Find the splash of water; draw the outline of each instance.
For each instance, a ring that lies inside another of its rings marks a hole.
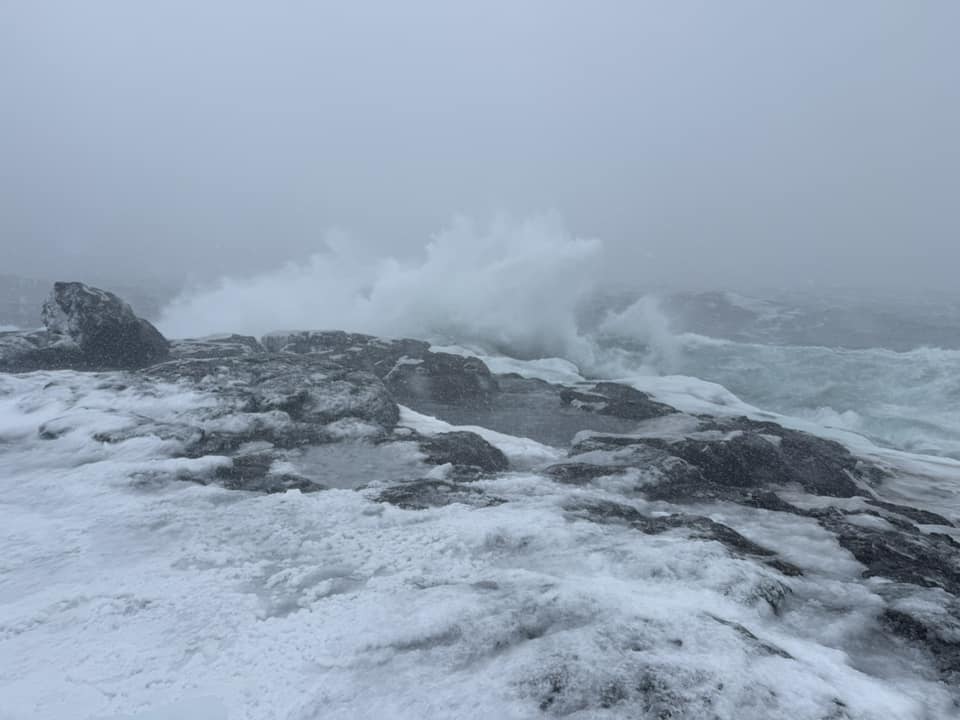
[[[879,349],[854,352],[780,342],[744,343],[673,331],[656,298],[642,297],[629,304],[612,304],[586,323],[580,310],[609,289],[604,277],[604,246],[599,240],[574,237],[552,216],[516,221],[500,218],[485,226],[460,218],[431,239],[418,260],[370,257],[340,237],[328,241],[328,250],[248,279],[225,278],[214,288],[184,294],[165,309],[159,326],[170,337],[230,331],[258,334],[281,329],[342,329],[391,337],[418,337],[442,345],[460,345],[484,356],[530,360],[560,357],[577,365],[571,372],[590,377],[623,378],[671,373],[718,383],[755,406],[862,433],[892,447],[960,457],[960,420],[956,412],[959,351],[924,350],[902,353]]]
[[[501,218],[484,227],[461,217],[431,239],[418,262],[387,258],[369,261],[341,241],[301,264],[291,263],[249,279],[223,278],[215,288],[182,294],[164,310],[158,325],[169,336],[199,335],[227,331],[257,334],[284,328],[343,329],[389,336],[411,336],[478,346],[519,358],[566,357],[585,368],[598,366],[597,345],[577,328],[576,309],[598,286],[603,247],[599,240],[574,237],[553,217],[537,217],[516,222]]]

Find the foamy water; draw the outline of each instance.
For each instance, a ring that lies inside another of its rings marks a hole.
[[[247,720],[380,717],[535,718],[549,712],[570,717],[634,718],[638,706],[617,700],[638,682],[651,713],[763,720],[820,720],[841,708],[850,720],[945,720],[953,716],[952,695],[918,656],[892,653],[875,617],[884,606],[879,587],[815,520],[750,508],[713,508],[711,515],[808,570],[804,576],[785,577],[764,565],[731,555],[722,545],[674,533],[647,536],[621,524],[604,525],[572,517],[564,509],[570,501],[614,499],[653,513],[662,510],[615,482],[584,488],[553,483],[523,468],[478,481],[477,487],[508,502],[478,509],[460,503],[413,512],[375,502],[378,479],[366,489],[262,495],[169,480],[178,467],[222,462],[223,457],[177,458],[177,441],[146,434],[115,443],[97,441],[97,433],[149,423],[179,423],[221,399],[160,382],[129,386],[122,375],[63,372],[0,377],[0,484],[4,500],[0,507],[0,718],[50,720],[65,718]],[[559,450],[524,439],[478,429],[520,468],[555,462]],[[661,393],[708,405],[736,402],[727,392],[708,383],[651,377]],[[440,421],[405,409],[401,421],[427,434],[452,429]],[[791,597],[778,611],[762,598],[780,590]],[[57,428],[43,437],[38,426]]]
[[[923,348],[897,352],[884,348],[902,345],[893,313],[879,329],[874,318],[866,318],[856,337],[859,343],[875,340],[877,348],[855,350],[796,344],[783,326],[787,319],[795,323],[797,312],[785,306],[727,293],[727,300],[756,319],[752,331],[763,341],[741,342],[684,332],[670,320],[656,297],[642,297],[631,303],[598,310],[594,322],[584,323],[582,309],[607,289],[602,273],[604,249],[600,240],[576,238],[553,217],[514,222],[502,219],[485,226],[460,219],[431,239],[419,260],[372,259],[342,240],[328,242],[328,248],[302,264],[290,264],[247,279],[226,278],[215,287],[184,294],[166,308],[159,326],[170,336],[193,336],[225,331],[261,334],[282,327],[360,331],[389,337],[410,336],[468,348],[499,364],[495,371],[509,371],[510,358],[539,361],[538,373],[553,381],[566,377],[636,378],[663,375],[684,375],[719,384],[750,406],[861,434],[880,444],[917,453],[960,457],[960,351]],[[815,324],[805,333],[816,338]]]
[[[752,404],[782,413],[805,418],[824,425],[862,433],[879,443],[917,453],[944,455],[960,459],[960,351],[923,348],[907,352],[897,352],[884,349],[850,350],[831,348],[707,342],[691,338],[677,358],[672,370],[716,381]]]

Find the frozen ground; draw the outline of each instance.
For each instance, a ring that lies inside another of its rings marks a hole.
[[[862,566],[812,519],[724,504],[698,509],[803,568],[805,576],[790,577],[681,530],[646,536],[624,525],[597,523],[570,511],[571,504],[612,500],[657,514],[671,508],[645,502],[615,477],[583,487],[547,482],[534,470],[560,452],[535,442],[485,432],[522,469],[478,481],[487,496],[508,502],[406,510],[376,501],[378,478],[364,488],[260,495],[177,481],[177,470],[222,462],[221,458],[172,459],[176,441],[147,435],[107,445],[92,436],[151,421],[175,423],[218,399],[158,381],[126,387],[121,375],[59,372],[0,377],[0,718],[7,720],[107,718],[199,719],[427,718],[570,718],[949,719],[958,707],[923,655],[880,631],[876,617],[889,598],[890,581],[861,578]],[[405,410],[400,422],[426,432],[445,429],[441,422]],[[955,466],[940,468],[948,500]],[[934,607],[943,600],[931,589],[925,601]]]

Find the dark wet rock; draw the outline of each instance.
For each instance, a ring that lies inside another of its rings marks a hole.
[[[663,720],[686,718],[717,718],[716,698],[723,685],[719,679],[701,670],[681,667],[674,663],[665,664],[650,660],[646,654],[625,646],[618,662],[608,666],[598,666],[587,656],[570,655],[554,657],[521,685],[544,716],[590,718],[624,717]]]
[[[720,486],[761,489],[770,486],[798,485],[812,494],[833,497],[850,497],[862,493],[860,484],[876,481],[878,471],[859,460],[838,443],[784,428],[776,424],[751,421],[743,417],[730,420],[712,420],[702,423],[696,432],[688,433],[682,438],[590,436],[575,444],[570,454],[579,455],[598,450],[618,451],[625,456],[625,449],[640,446],[651,447],[677,457],[699,472],[700,479],[685,470],[687,483],[700,482],[706,486]]]
[[[431,436],[420,436],[417,441],[427,463],[437,465],[452,464],[458,466],[466,466],[475,467],[488,472],[505,471],[509,465],[507,458],[500,450],[475,433],[462,431],[435,434]]]
[[[42,317],[48,331],[69,338],[76,343],[83,358],[84,367],[91,369],[127,369],[143,367],[167,359],[169,355],[169,343],[151,323],[136,316],[130,306],[112,293],[75,282],[56,282],[50,298],[43,304]]]
[[[633,435],[607,435],[590,433],[576,439],[568,454],[572,457],[595,451],[615,451],[626,448],[636,449],[645,453],[647,448],[654,447],[661,449],[667,446],[667,442]]]
[[[960,596],[960,544],[946,534],[925,534],[914,528],[913,532],[872,528],[851,522],[849,516],[833,508],[814,513],[823,527],[834,533],[839,543],[867,568],[864,572],[865,577],[881,576],[900,582],[930,588],[940,588],[955,596]]]
[[[706,480],[717,484],[744,487],[759,487],[796,484],[815,494],[837,497],[850,497],[858,493],[858,486],[855,481],[857,462],[844,448],[835,443],[785,430],[778,444],[758,434],[745,432],[720,440],[687,439],[669,446],[669,450],[699,469]]]
[[[761,490],[757,491],[747,491],[729,500],[745,506],[777,512],[783,512],[798,515],[805,515],[806,513],[799,508],[785,501],[772,491]]]
[[[295,488],[305,492],[324,488],[323,484],[288,470],[290,453],[325,444],[358,441],[372,443],[384,440],[399,418],[399,409],[380,379],[370,373],[351,370],[315,356],[264,353],[230,357],[177,359],[142,370],[139,377],[177,384],[216,399],[215,405],[201,405],[184,417],[184,423],[173,428],[160,427],[148,421],[137,427],[110,433],[104,442],[119,442],[139,434],[153,434],[179,442],[181,449],[176,455],[191,458],[220,455],[230,462],[208,475],[183,477],[201,483],[215,482],[231,489],[277,492]]]
[[[583,410],[630,420],[642,421],[676,413],[675,409],[667,405],[655,401],[647,394],[625,385],[608,382],[601,382],[584,391],[565,387],[560,394],[560,398],[563,403]]]
[[[273,472],[274,467],[279,458],[274,452],[260,452],[247,454],[232,458],[230,465],[218,467],[213,476],[218,483],[229,489],[270,493],[283,492],[294,489],[304,492],[311,492],[326,489],[323,485],[297,474],[288,472]]]
[[[706,481],[714,484],[738,487],[763,487],[774,484],[781,485],[792,482],[791,470],[776,446],[767,439],[755,435],[741,434],[733,437],[715,440],[687,439],[666,445],[665,449],[681,458],[698,469]]]
[[[738,554],[755,556],[766,559],[775,557],[775,553],[748,539],[730,527],[701,516],[682,514],[663,516],[650,516],[629,505],[603,500],[578,500],[569,501],[564,507],[570,514],[598,523],[622,523],[651,536],[674,530],[684,530],[691,538],[717,541]],[[802,575],[802,570],[777,557],[776,568],[789,575]]]
[[[543,473],[560,483],[572,485],[588,485],[592,480],[602,477],[625,473],[628,468],[622,468],[578,462],[571,462],[552,465],[544,469]]]
[[[870,509],[844,509],[841,511],[844,515],[851,516],[858,516],[861,518],[869,517],[878,519],[890,525],[894,526],[897,530],[906,532],[912,534],[916,534],[918,530],[917,526],[908,520],[898,515],[887,512]]]
[[[756,505],[751,496],[760,493],[756,489],[722,485],[706,479],[698,467],[684,459],[671,454],[671,443],[657,439],[622,436],[591,435],[578,438],[570,451],[570,461],[548,468],[549,474],[569,484],[587,484],[594,478],[634,470],[642,473],[643,481],[636,489],[649,499],[677,503],[689,503],[722,500]]]
[[[631,436],[613,436],[588,434],[578,439],[570,450],[570,461],[548,468],[545,473],[565,483],[583,485],[598,477],[625,472],[632,469],[641,472],[643,480],[635,489],[650,500],[678,503],[702,503],[714,501],[724,501],[767,510],[803,514],[801,510],[787,503],[764,485],[768,482],[774,485],[784,484],[793,478],[789,475],[766,475],[768,468],[753,468],[745,458],[741,458],[740,475],[754,472],[763,479],[750,480],[742,485],[716,482],[696,462],[704,463],[702,459],[688,453],[686,458],[678,456],[679,452],[690,447],[672,440]]]
[[[57,282],[42,308],[42,316],[46,329],[28,332],[0,333],[0,371],[13,372],[68,369],[89,370],[135,369],[166,360],[169,356],[169,343],[148,321],[136,316],[130,306],[112,293],[78,283]]]
[[[769,424],[738,419],[730,423],[711,420],[707,428],[681,440],[591,435],[581,439],[572,449],[573,462],[548,469],[547,474],[571,483],[586,484],[593,478],[629,467],[644,467],[647,481],[636,489],[648,499],[676,503],[733,502],[744,506],[814,518],[866,567],[865,576],[880,576],[922,587],[939,587],[953,594],[960,594],[960,545],[947,534],[922,533],[910,520],[932,524],[951,525],[947,519],[930,512],[870,499],[865,500],[877,510],[843,510],[836,508],[804,510],[781,499],[772,488],[795,485],[820,496],[845,498],[862,493],[861,487],[876,476],[841,445]],[[594,508],[593,515],[619,518],[648,533],[679,524],[749,554],[760,554],[756,548],[749,548],[709,521],[645,519],[629,506],[617,507]],[[887,524],[886,530],[856,522],[856,516],[875,517]],[[603,459],[607,465],[577,462],[581,458]],[[648,452],[650,448],[683,461],[672,463],[662,455]],[[798,569],[780,564],[777,568],[789,575]]]
[[[955,599],[946,603],[939,612],[929,615],[892,608],[885,609],[880,619],[883,626],[898,636],[921,647],[929,653],[935,666],[945,681],[954,685],[960,681],[960,602]]]
[[[684,465],[684,473],[688,464],[668,451],[665,443],[654,442],[647,438],[639,438],[632,436],[603,435],[588,433],[583,433],[576,438],[568,454],[570,461],[575,462],[621,468],[633,468],[658,469],[662,470],[671,465]]]
[[[483,490],[471,484],[458,483],[445,480],[422,479],[397,484],[383,491],[378,495],[377,500],[406,509],[420,510],[432,507],[440,507],[455,503],[484,507],[502,504],[503,499],[487,495]]]
[[[419,358],[429,352],[429,343],[417,340],[403,339],[385,339],[370,335],[335,330],[331,331],[307,331],[273,332],[263,337],[261,342],[267,351],[274,352],[315,355],[351,368],[371,372],[382,378],[392,369],[398,360],[404,357]]]
[[[439,402],[476,404],[487,402],[498,389],[497,382],[485,364],[477,358],[450,354],[429,352],[419,358],[402,357],[384,377],[384,381],[401,402],[422,399]]]
[[[157,422],[149,418],[143,417],[141,422],[134,426],[96,433],[91,437],[98,442],[112,444],[124,442],[138,437],[151,436],[166,441],[172,441],[177,442],[187,447],[203,436],[202,427],[190,424],[178,424]],[[41,429],[49,433],[49,423],[45,423]],[[210,453],[196,455],[214,454],[225,454],[225,453]]]
[[[676,503],[703,503],[715,501],[729,502],[753,508],[799,515],[806,515],[804,511],[784,501],[774,492],[762,489],[733,487],[711,483],[703,479],[696,468],[687,466],[682,473],[666,473],[659,482],[648,484],[641,489],[648,500]],[[674,472],[679,468],[675,465]]]
[[[795,658],[783,649],[761,640],[751,631],[742,624],[722,618],[713,614],[708,613],[708,617],[714,621],[723,625],[731,628],[750,645],[762,654],[769,655],[775,655],[787,659],[793,659]]]
[[[755,583],[747,597],[755,603],[765,603],[776,615],[780,615],[793,591],[785,582],[772,578],[765,578]],[[778,570],[784,575],[789,577],[802,575],[798,568],[785,562],[782,567],[778,567],[778,558],[765,561],[768,566]]]
[[[764,564],[776,570],[786,576],[791,577],[801,576],[804,575],[803,569],[779,557],[775,557],[764,561]]]
[[[955,527],[955,523],[941,515],[925,510],[882,501],[873,498],[865,500],[869,504],[895,514],[902,516],[920,524],[937,525],[941,525],[949,527]]]
[[[820,485],[826,488],[831,486],[838,472],[851,476],[868,483],[880,483],[887,477],[885,471],[856,457],[840,443],[803,432],[789,429],[772,422],[755,421],[745,417],[709,420],[704,429],[715,428],[726,432],[739,430],[745,433],[768,437],[780,447],[786,462],[796,466],[797,473],[808,478],[803,484],[813,487]],[[834,495],[841,498],[845,495]]]
[[[77,343],[68,337],[43,330],[28,332],[0,332],[0,372],[26,372],[43,369],[51,370],[85,367],[85,359]]]
[[[225,358],[187,359],[173,360],[144,370],[146,376],[171,382],[187,383],[199,390],[212,392],[228,403],[232,403],[246,413],[284,412],[292,421],[324,424],[348,418],[370,421],[391,428],[399,419],[399,409],[379,378],[369,373],[353,371],[333,363],[309,356],[267,354]]]
[[[798,485],[810,493],[830,497],[850,497],[862,492],[858,480],[865,483],[872,479],[871,469],[838,444],[768,423],[757,423],[753,428],[741,418],[730,422],[710,420],[682,439],[668,438],[587,434],[577,440],[570,450],[571,467],[563,471],[569,481],[589,482],[588,477],[612,473],[611,468],[643,470],[644,483],[636,488],[648,499],[675,503],[732,502],[750,507],[799,515],[809,514],[780,498],[773,489]],[[600,465],[594,470],[588,464]]]
[[[321,443],[327,440],[323,427],[306,423],[280,422],[275,425],[254,421],[245,424],[243,429],[231,432],[215,431],[207,431],[201,427],[188,444],[185,453],[186,457],[202,457],[208,455],[231,455],[250,443],[265,442],[282,449],[289,449]]]
[[[200,338],[178,339],[170,341],[170,350],[172,358],[191,358],[198,359],[222,357],[236,357],[266,352],[264,348],[256,338],[249,336],[231,334],[229,335],[217,335]]]
[[[454,403],[466,402],[473,403],[484,402],[498,390],[497,382],[485,364],[477,358],[430,351],[428,342],[407,339],[389,340],[368,335],[338,331],[272,333],[263,338],[263,344],[269,351],[312,355],[328,359],[346,367],[370,372],[380,377],[399,400],[415,407],[418,400]]]

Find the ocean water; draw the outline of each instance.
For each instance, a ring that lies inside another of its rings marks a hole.
[[[473,485],[500,502],[478,508],[461,502],[414,512],[378,502],[378,493],[402,475],[430,472],[407,450],[346,445],[307,451],[295,462],[342,477],[328,492],[263,495],[176,481],[178,471],[210,471],[223,457],[185,458],[176,436],[159,437],[152,428],[198,423],[225,399],[174,384],[113,374],[60,372],[0,376],[0,719],[311,720],[334,718],[585,718],[714,717],[742,720],[947,720],[956,717],[956,692],[939,680],[928,660],[896,643],[877,621],[885,607],[916,607],[948,618],[935,588],[898,588],[872,577],[814,519],[721,503],[683,511],[706,513],[805,570],[794,578],[680,531],[648,536],[618,524],[598,524],[567,510],[584,500],[626,503],[647,515],[678,510],[636,493],[639,477],[602,479],[586,488],[545,481],[540,470],[565,456],[559,419],[535,438],[520,418],[495,418],[499,431],[402,409],[401,423],[427,435],[461,428],[478,432],[507,455],[512,468]],[[957,402],[960,350],[949,344],[955,315],[950,303],[879,305],[845,297],[749,297],[727,293],[651,293],[643,288],[610,289],[603,279],[603,243],[571,237],[550,220],[478,228],[462,221],[433,239],[419,261],[373,260],[339,245],[309,260],[183,295],[165,309],[159,325],[170,338],[222,332],[264,333],[279,328],[338,329],[430,339],[437,349],[482,355],[493,371],[567,383],[602,377],[629,383],[688,413],[747,414],[832,437],[896,470],[884,490],[890,498],[960,517]],[[843,506],[862,522],[877,522],[855,498]],[[102,443],[98,433],[135,430],[126,441]]]
[[[929,348],[900,352],[883,348],[857,349],[727,342],[701,337],[683,338],[682,351],[671,370],[718,382],[752,405],[859,433],[879,444],[916,453],[960,458],[960,351]]]
[[[770,291],[750,296],[728,292],[651,292],[645,288],[611,286],[604,274],[608,259],[602,241],[571,236],[556,219],[547,217],[515,222],[500,219],[485,227],[460,219],[431,239],[418,259],[371,258],[345,241],[329,241],[327,249],[300,264],[291,263],[249,278],[225,278],[214,286],[186,292],[165,308],[158,324],[169,337],[228,332],[260,334],[281,328],[336,329],[429,339],[439,346],[458,346],[509,366],[508,358],[537,363],[536,374],[549,380],[580,377],[619,378],[650,384],[652,378],[675,378],[672,387],[681,387],[683,377],[720,385],[745,404],[824,427],[855,432],[884,447],[960,459],[960,298],[919,294],[907,297],[844,290]]]
[[[752,508],[721,505],[702,510],[806,570],[793,578],[680,531],[648,536],[621,524],[600,524],[570,515],[569,504],[588,500],[625,502],[647,514],[672,511],[636,496],[633,482],[613,479],[586,488],[545,481],[535,468],[558,461],[564,451],[534,441],[474,427],[509,457],[515,470],[477,481],[474,487],[506,502],[478,508],[460,502],[416,512],[376,502],[377,492],[392,481],[372,475],[363,486],[265,495],[175,481],[177,470],[203,470],[224,458],[178,458],[178,440],[158,437],[148,428],[196,421],[223,399],[164,382],[129,383],[122,375],[64,372],[0,375],[0,549],[0,719],[313,720],[332,718],[632,718],[638,715],[749,720],[947,720],[955,716],[954,696],[921,656],[899,648],[878,625],[877,616],[890,601],[936,608],[941,596],[923,587],[899,600],[885,595],[888,583],[862,578],[862,567],[813,519]],[[654,378],[661,392],[739,410],[726,391],[708,383]],[[451,430],[445,422],[403,408],[401,422],[425,434]],[[100,443],[96,434],[144,425],[144,432],[117,443]],[[375,468],[384,459],[349,456],[334,461]],[[503,360],[526,372],[543,371],[543,363]],[[959,464],[938,478],[955,483]]]
[[[956,304],[946,299],[900,301],[852,298],[847,294],[805,296],[794,293],[787,299],[769,300],[716,292],[695,294],[646,296],[625,309],[606,313],[597,331],[609,353],[632,353],[635,364],[646,364],[661,375],[682,375],[718,383],[751,406],[812,422],[827,429],[840,429],[860,434],[880,445],[910,452],[958,458],[960,453],[960,313]],[[946,347],[929,345],[934,338]]]

